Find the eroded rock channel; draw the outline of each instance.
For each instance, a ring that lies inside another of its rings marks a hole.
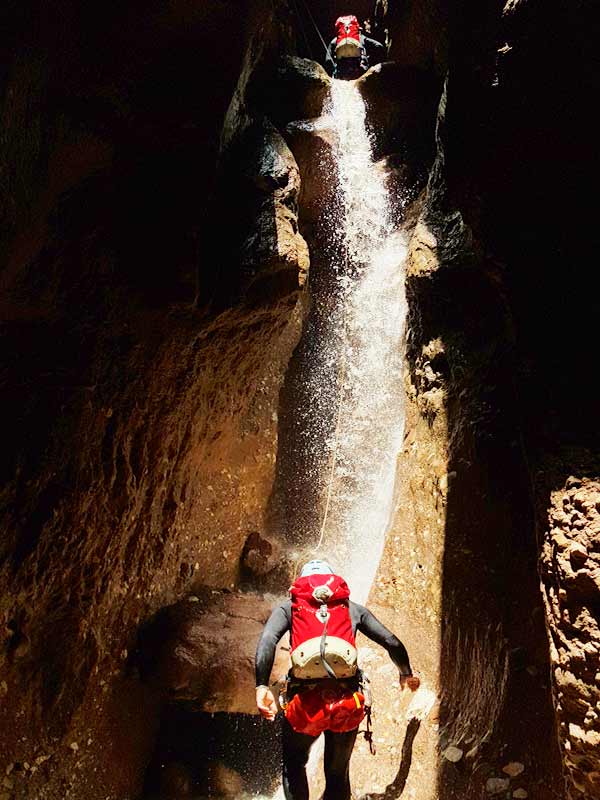
[[[598,313],[597,227],[588,202],[596,157],[592,108],[597,87],[590,9],[579,3],[543,8],[532,3],[358,2],[355,9],[389,45],[389,60],[352,85],[365,109],[371,177],[354,195],[379,187],[387,195],[380,221],[398,245],[377,287],[360,279],[374,245],[345,272],[335,266],[346,243],[337,225],[347,202],[331,108],[331,80],[315,59],[321,46],[315,30],[301,27],[297,3],[154,4],[83,10],[60,0],[8,9],[2,86],[1,277],[5,465],[1,496],[0,800],[104,800],[271,796],[278,790],[278,729],[254,715],[252,661],[255,642],[275,598],[286,590],[296,559],[318,542],[326,506],[332,518],[325,545],[346,563],[376,554],[363,599],[404,640],[434,704],[411,724],[391,666],[376,647],[360,644],[374,686],[376,756],[359,740],[351,763],[355,792],[363,798],[600,798],[598,521],[600,468],[597,393],[593,389]],[[367,476],[335,442],[344,439],[389,468],[372,493]],[[326,33],[341,4],[307,3],[315,25]],[[374,416],[371,441],[352,427],[352,416]],[[361,325],[338,324],[347,297]],[[380,372],[390,378],[386,405],[376,402]],[[366,498],[350,521],[348,499]],[[349,390],[346,378],[368,365]],[[358,385],[370,403],[357,404]]]

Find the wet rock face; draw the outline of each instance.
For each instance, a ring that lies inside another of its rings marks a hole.
[[[270,118],[280,129],[292,120],[311,119],[319,116],[330,85],[330,79],[323,67],[313,60],[291,56],[284,56],[276,65],[274,69],[270,66],[266,70],[259,67],[253,75],[248,90],[249,101],[260,111]]]
[[[309,265],[308,247],[299,229],[300,172],[293,154],[274,122],[281,125],[297,114],[318,114],[329,79],[318,64],[293,57],[281,57],[273,42],[264,43],[261,31],[253,36],[248,46],[242,71],[224,122],[219,163],[219,186],[212,211],[212,247],[220,251],[223,264],[219,273],[209,281],[217,304],[236,302],[243,296],[252,303],[260,304],[265,296],[287,296],[305,284]]]
[[[266,119],[249,125],[232,147],[230,172],[235,166],[240,170],[226,182],[229,187],[239,182],[236,195],[242,202],[230,219],[235,220],[231,230],[232,239],[241,235],[242,240],[234,257],[240,266],[242,274],[241,289],[244,293],[259,298],[265,291],[264,282],[268,281],[281,294],[288,295],[305,283],[309,265],[308,247],[298,229],[298,198],[300,191],[300,174],[294,157],[281,135]]]
[[[430,72],[400,64],[387,62],[373,67],[357,81],[368,111],[370,129],[374,132],[375,158],[392,153],[401,154],[406,161],[430,164],[433,158],[433,139],[432,134],[435,124],[435,113],[440,93],[440,84]]]
[[[0,768],[15,798],[120,798],[138,795],[158,722],[160,697],[141,679],[132,658],[138,627],[157,610],[201,585],[232,588],[248,570],[239,561],[250,534],[264,538],[264,514],[273,481],[279,389],[297,334],[298,275],[305,250],[295,228],[299,173],[283,141],[269,124],[252,129],[253,155],[244,178],[254,200],[245,229],[229,219],[219,248],[212,247],[211,215],[218,183],[229,178],[216,170],[225,115],[239,78],[245,48],[258,25],[262,34],[253,55],[269,61],[268,48],[289,50],[285,18],[258,4],[223,3],[201,9],[183,1],[168,8],[151,2],[143,11],[104,9],[83,20],[74,3],[50,3],[41,13],[24,3],[11,30],[1,111],[6,147],[2,155],[1,293],[2,393],[6,407],[0,512],[4,533],[1,544]],[[233,231],[249,244],[245,251],[252,271],[260,264],[268,278],[252,299],[243,283],[240,257],[233,265],[221,257]],[[220,277],[227,283],[227,298],[215,298]],[[248,567],[262,571],[260,559],[249,555]],[[200,78],[208,64],[219,64],[206,81]],[[236,192],[233,183],[222,186],[223,194]]]
[[[549,625],[553,679],[559,727],[559,734],[564,760],[577,797],[600,798],[598,779],[600,772],[600,480],[570,477],[563,488],[553,491],[548,528],[545,532],[541,560],[541,568],[544,596]]]

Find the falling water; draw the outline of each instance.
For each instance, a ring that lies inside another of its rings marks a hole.
[[[333,430],[324,438],[317,425],[311,433],[310,447],[327,457],[316,462],[329,464],[321,475],[308,477],[321,485],[323,509],[328,511],[318,530],[312,531],[310,546],[319,539],[318,553],[330,559],[349,583],[353,599],[365,603],[378,567],[393,511],[396,461],[402,446],[404,420],[403,373],[403,346],[406,311],[404,284],[405,240],[397,229],[383,173],[374,162],[371,138],[367,126],[365,105],[355,82],[334,80],[320,125],[334,131],[334,156],[338,174],[337,195],[330,214],[324,221],[328,241],[332,243],[329,269],[334,277],[334,298],[327,297],[328,315],[326,332],[321,328],[319,346],[327,349],[327,357],[305,377],[310,393],[310,406],[314,408],[335,407]],[[313,779],[322,753],[322,746],[312,748],[308,771]],[[280,786],[270,800],[280,800],[284,797]],[[330,381],[332,365],[337,373],[337,381]]]
[[[327,443],[331,466],[325,485],[325,506],[329,500],[320,550],[334,561],[337,568],[347,579],[354,599],[365,603],[382,554],[386,531],[393,511],[396,460],[402,445],[404,423],[403,372],[403,344],[406,309],[404,282],[405,240],[397,231],[383,172],[374,164],[371,139],[367,126],[365,104],[355,82],[334,80],[325,111],[335,132],[335,158],[338,170],[339,218],[328,220],[339,246],[332,266],[338,287],[339,315],[334,315],[329,341],[325,343],[337,355],[339,378],[337,404],[336,429]]]
[[[335,276],[337,307],[330,306],[329,328],[321,343],[336,361],[338,381],[333,387],[328,374],[308,376],[316,407],[335,406],[334,429],[326,442],[330,466],[325,475],[320,475],[326,519],[314,536],[320,540],[318,553],[329,558],[348,581],[354,601],[366,603],[381,558],[385,537],[393,513],[396,461],[402,447],[404,426],[403,349],[406,309],[404,267],[407,250],[403,236],[397,229],[383,173],[374,162],[371,138],[367,125],[365,105],[355,82],[334,80],[321,124],[334,130],[334,156],[338,172],[337,201],[329,218],[324,221],[335,253],[329,265]],[[322,746],[312,748],[308,769],[312,784],[322,753]],[[324,445],[318,433],[311,444],[316,450]],[[281,800],[283,794],[280,788],[271,800]]]

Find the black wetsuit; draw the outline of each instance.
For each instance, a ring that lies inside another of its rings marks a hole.
[[[283,717],[282,745],[283,749],[283,786],[286,800],[309,800],[309,791],[305,769],[310,749],[317,737],[296,733]],[[325,732],[324,766],[326,786],[322,800],[350,800],[349,762],[357,734],[357,729],[346,733]],[[378,644],[385,648],[402,676],[410,676],[412,672],[407,651],[399,639],[392,633],[365,607],[350,601],[349,608],[354,636],[359,631]],[[292,611],[290,599],[273,610],[260,638],[256,654],[256,686],[267,686],[274,659],[277,644],[284,634],[291,630]]]
[[[347,79],[354,79],[359,77],[373,64],[379,63],[387,57],[387,48],[376,40],[366,36],[361,31],[359,38],[361,49],[361,56],[356,58],[342,58],[338,61],[335,54],[336,50],[337,38],[332,39],[327,50],[325,62],[326,69],[333,77]]]

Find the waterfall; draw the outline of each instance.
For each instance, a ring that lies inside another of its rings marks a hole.
[[[322,346],[331,348],[337,360],[338,375],[336,430],[326,443],[332,464],[324,489],[329,505],[320,549],[348,581],[355,601],[366,602],[382,553],[385,536],[393,510],[396,459],[401,450],[404,425],[403,370],[403,346],[406,311],[404,268],[407,247],[402,235],[396,231],[391,204],[383,172],[374,164],[371,137],[367,127],[365,103],[355,82],[334,80],[324,112],[334,133],[334,156],[338,171],[338,201],[327,223],[336,246],[331,266],[335,274],[338,291],[338,313],[332,315],[331,329]]]
[[[404,428],[403,364],[406,309],[404,268],[407,248],[403,235],[396,230],[393,210],[383,173],[374,162],[372,142],[367,124],[365,103],[355,82],[333,80],[320,125],[334,132],[334,158],[338,171],[337,199],[324,223],[332,245],[329,267],[335,275],[336,301],[333,305],[328,297],[328,328],[320,344],[331,353],[322,375],[318,369],[308,377],[315,408],[322,408],[329,403],[336,407],[335,429],[324,443],[316,426],[312,448],[327,448],[330,465],[327,475],[319,475],[327,514],[322,530],[313,532],[320,541],[318,553],[327,558],[348,582],[353,600],[365,604],[377,571],[394,508],[396,462],[402,448]],[[323,749],[321,741],[312,748],[308,766],[309,782],[313,785]],[[338,380],[334,387],[329,380],[332,358],[337,368]],[[271,800],[284,798],[280,787]]]

